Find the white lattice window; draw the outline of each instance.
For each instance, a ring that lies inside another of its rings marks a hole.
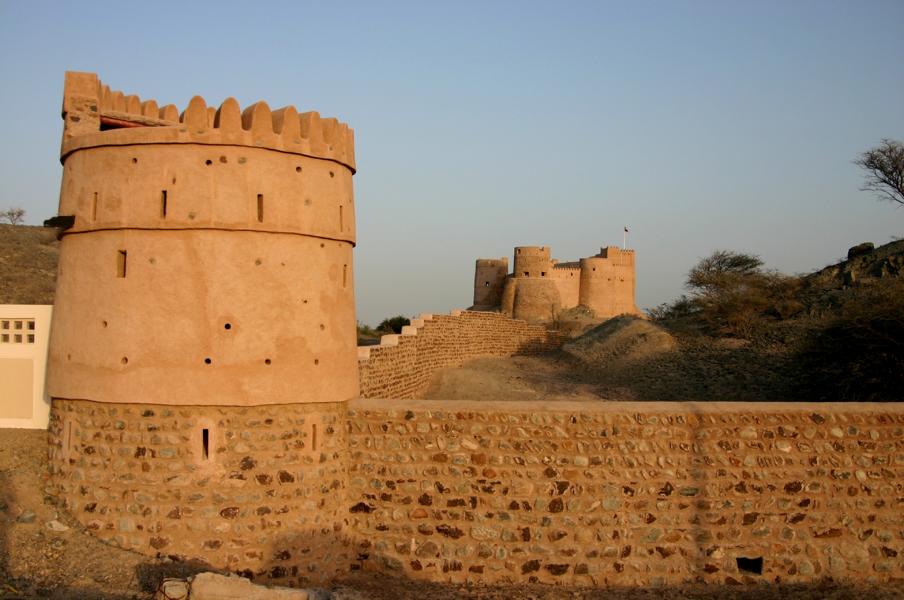
[[[0,343],[7,344],[35,344],[35,319],[9,318],[0,319]]]

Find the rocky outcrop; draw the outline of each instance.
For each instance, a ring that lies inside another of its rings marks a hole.
[[[857,285],[871,280],[904,275],[904,240],[897,240],[876,248],[869,242],[856,245],[848,250],[847,259],[809,275],[804,278],[806,284],[812,287],[825,290],[840,289]]]

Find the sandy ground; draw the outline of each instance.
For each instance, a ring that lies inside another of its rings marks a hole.
[[[574,401],[601,401],[601,390],[599,385],[588,381],[575,374],[576,361],[565,355],[537,356],[521,356],[509,358],[497,358],[493,357],[473,359],[460,367],[441,370],[434,378],[424,395],[425,399],[513,400]]]
[[[589,365],[562,351],[540,356],[517,356],[509,358],[481,358],[468,361],[460,367],[440,370],[423,396],[426,399],[465,400],[559,400],[690,401],[727,400],[756,401],[780,401],[793,399],[794,366],[786,352],[751,347],[738,340],[687,340],[673,350],[647,357],[617,359]]]

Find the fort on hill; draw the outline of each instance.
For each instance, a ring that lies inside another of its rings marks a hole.
[[[635,303],[635,253],[633,249],[621,249],[615,246],[602,247],[598,254],[571,262],[561,262],[552,258],[549,246],[521,246],[514,249],[513,273],[508,273],[508,259],[477,259],[475,269],[473,310],[497,310],[514,318],[536,323],[554,321],[561,311],[580,306],[591,309],[597,318],[604,319],[623,314],[641,314]]]

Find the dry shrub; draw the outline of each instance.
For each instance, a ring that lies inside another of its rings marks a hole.
[[[799,390],[801,397],[818,400],[869,401],[896,401],[904,399],[904,280],[897,278],[885,278],[863,287],[855,294],[848,296],[834,317],[826,319],[824,326],[816,330],[802,348],[799,358],[803,373]]]
[[[377,327],[377,331],[381,333],[392,333],[399,334],[404,326],[410,325],[410,321],[408,318],[401,315],[384,319]]]
[[[689,271],[686,286],[691,291],[690,296],[683,296],[671,304],[663,304],[649,311],[651,319],[674,328],[684,322],[695,322],[703,332],[713,335],[755,339],[765,334],[773,321],[787,319],[801,312],[805,306],[797,298],[801,285],[800,278],[785,276],[776,272],[762,270],[762,262],[758,256],[723,250],[719,250],[702,260]]]

